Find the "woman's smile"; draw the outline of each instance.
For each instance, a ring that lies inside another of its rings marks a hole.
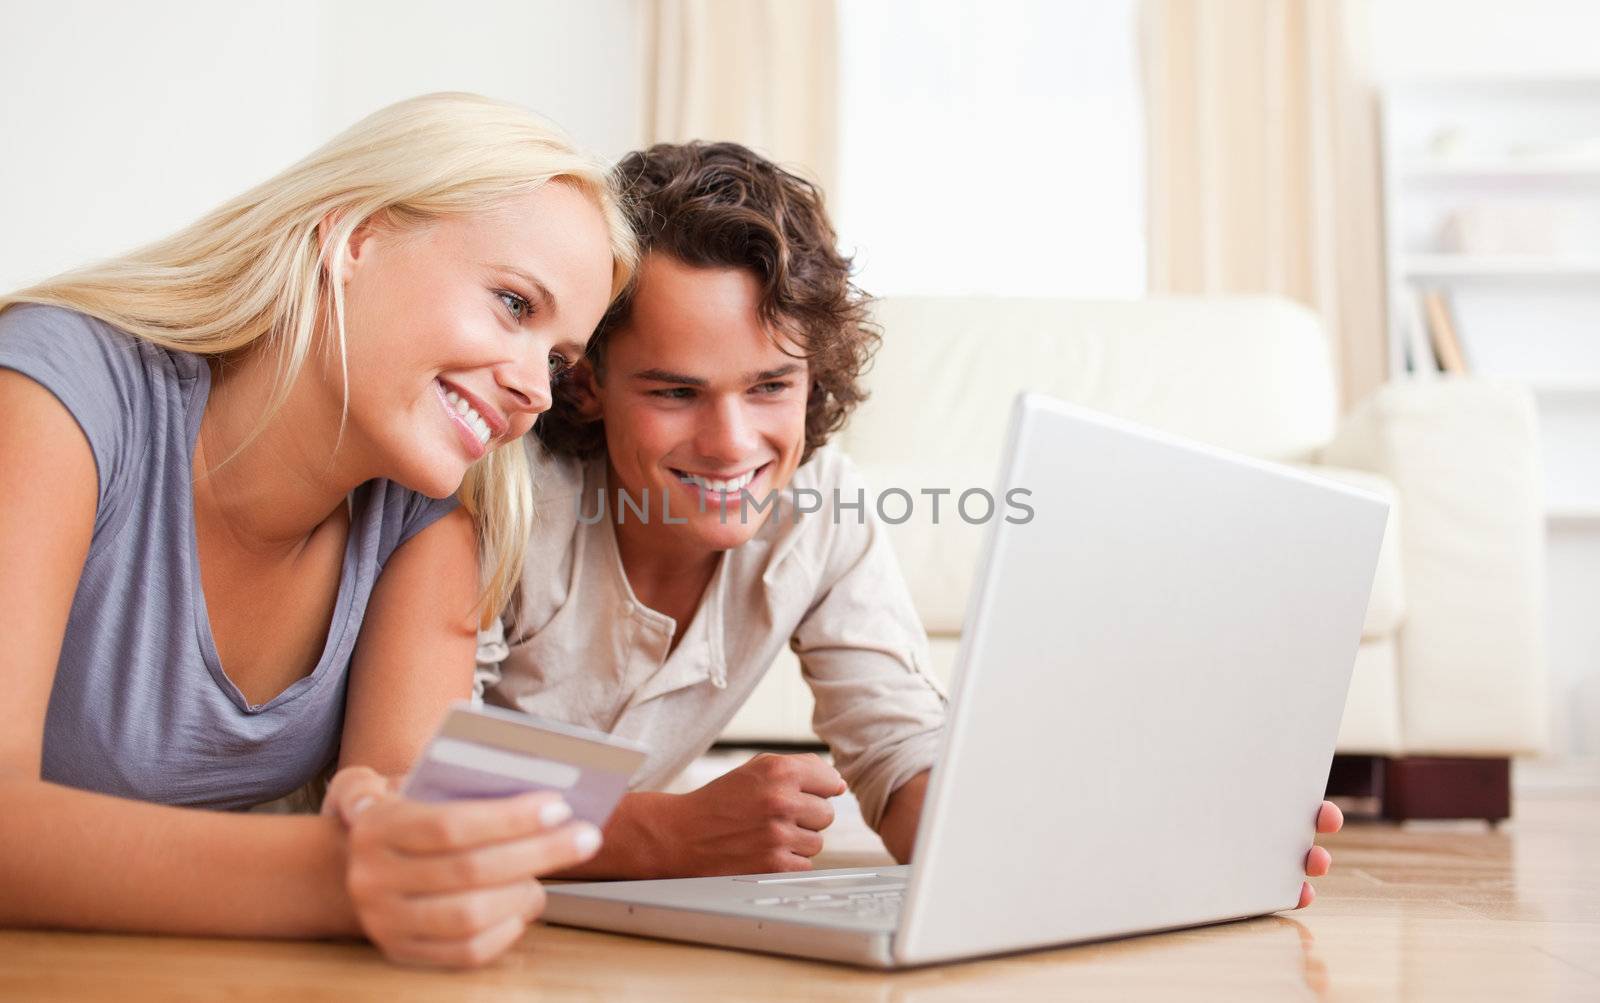
[[[506,423],[497,413],[463,388],[437,377],[434,382],[434,387],[448,418],[470,458],[475,461],[488,453],[489,443],[503,434]]]

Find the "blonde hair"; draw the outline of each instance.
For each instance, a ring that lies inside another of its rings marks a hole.
[[[316,340],[320,319],[334,335],[348,388],[342,285],[327,267],[336,267],[354,230],[380,213],[402,224],[480,211],[558,180],[572,184],[595,201],[607,223],[613,255],[612,296],[624,287],[638,261],[634,235],[608,183],[606,164],[578,150],[555,126],[521,107],[466,93],[439,93],[399,102],[368,116],[296,164],[165,239],[115,258],[0,297],[0,310],[23,302],[57,305],[91,315],[159,346],[205,356],[241,351],[261,339],[278,354],[277,387],[262,423],[285,401]],[[533,516],[531,469],[521,441],[498,448],[469,468],[458,495],[476,525],[482,578],[481,611],[485,623],[505,605],[520,578]]]

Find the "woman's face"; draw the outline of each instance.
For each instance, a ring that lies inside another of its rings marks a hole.
[[[605,429],[613,487],[625,489],[637,502],[649,499],[649,529],[675,549],[685,545],[696,551],[727,550],[748,541],[774,509],[741,505],[741,489],[761,503],[787,486],[804,452],[806,403],[810,381],[807,360],[760,318],[758,278],[743,268],[695,268],[663,254],[650,254],[642,264],[629,321],[608,339],[603,383],[595,388]],[[663,519],[664,497],[674,524]]]
[[[344,261],[349,407],[345,444],[369,470],[433,497],[446,497],[458,488],[468,468],[490,450],[518,440],[549,405],[551,375],[577,361],[608,303],[612,276],[612,255],[605,220],[592,200],[573,185],[556,182],[485,212],[445,218],[402,229],[377,224],[356,232]],[[322,372],[336,402],[341,389],[337,358],[324,358]]]

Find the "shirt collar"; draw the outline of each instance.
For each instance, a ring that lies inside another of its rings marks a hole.
[[[724,620],[729,564],[733,554],[721,555],[698,608],[678,645],[629,699],[625,710],[662,695],[707,681],[720,690],[727,686]],[[601,566],[591,570],[606,577],[622,614],[648,629],[670,637],[677,625],[674,619],[640,602],[627,579],[616,537],[614,505],[607,504],[604,517],[582,528]],[[583,492],[583,510],[591,512],[600,492],[608,491],[604,457],[592,460],[586,465]]]

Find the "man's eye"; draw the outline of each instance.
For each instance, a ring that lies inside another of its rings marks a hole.
[[[526,319],[533,311],[532,304],[525,298],[515,293],[503,290],[499,290],[496,294],[514,318],[519,321]]]
[[[791,385],[785,381],[773,381],[756,385],[753,389],[760,394],[769,395],[773,395],[781,393]]]
[[[662,399],[675,400],[686,400],[691,398],[695,392],[691,387],[674,387],[649,391],[651,395]]]

